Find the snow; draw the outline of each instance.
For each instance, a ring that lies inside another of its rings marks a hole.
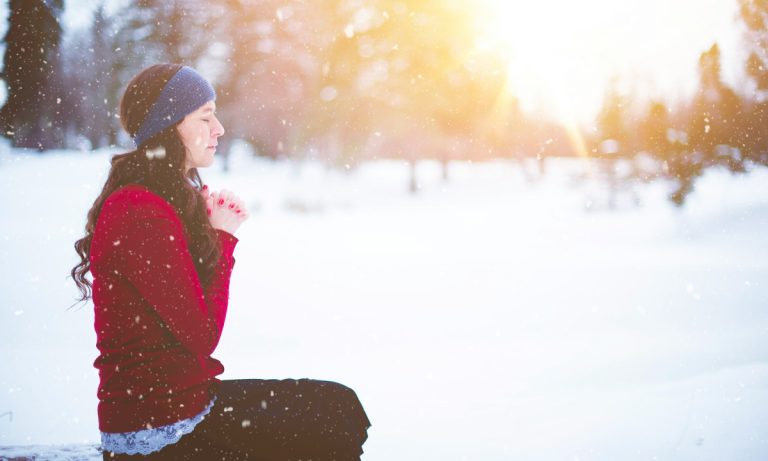
[[[768,289],[768,169],[738,176],[712,169],[699,181],[685,209],[675,209],[665,197],[670,184],[659,182],[634,186],[641,207],[622,200],[614,211],[600,207],[601,182],[579,179],[585,167],[581,160],[547,160],[545,177],[536,181],[515,162],[453,163],[446,183],[437,164],[422,162],[418,167],[420,192],[408,194],[408,164],[379,160],[346,172],[329,170],[315,163],[270,162],[235,153],[227,176],[217,164],[202,175],[214,190],[227,187],[250,203],[251,218],[239,230],[227,325],[215,356],[227,367],[222,379],[306,377],[338,381],[356,390],[372,422],[364,460],[764,460],[768,455]],[[0,256],[4,262],[0,267],[0,457],[38,454],[37,459],[99,459],[97,444],[95,345],[92,305],[67,309],[79,294],[68,274],[78,260],[72,245],[82,235],[87,211],[106,178],[110,152],[57,151],[42,155],[0,152]]]

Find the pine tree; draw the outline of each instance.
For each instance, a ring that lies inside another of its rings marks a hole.
[[[597,117],[596,123],[598,131],[598,140],[599,144],[598,151],[599,154],[606,154],[610,156],[620,155],[628,155],[631,149],[629,137],[629,132],[627,116],[627,108],[628,102],[626,97],[617,88],[618,82],[614,79],[610,84],[605,94],[602,107]]]
[[[692,117],[689,128],[690,143],[694,151],[690,162],[701,162],[707,165],[719,163],[727,166],[733,171],[743,171],[743,161],[741,153],[743,149],[743,137],[740,131],[742,110],[740,98],[722,81],[721,74],[720,51],[718,45],[714,44],[710,49],[702,54],[699,60],[700,84],[693,103]]]
[[[120,46],[115,43],[115,18],[107,15],[103,1],[96,9],[91,23],[88,29],[77,32],[65,50],[67,65],[65,70],[67,82],[66,105],[71,109],[68,121],[68,131],[72,134],[80,135],[88,139],[92,148],[96,148],[117,144],[117,135],[120,129],[119,120],[116,116],[118,101],[122,83],[121,77],[126,78]]]
[[[768,2],[761,0],[739,0],[740,6],[740,16],[747,29],[747,34],[748,40],[746,44],[750,53],[747,62],[747,72],[754,80],[758,92],[768,93],[768,49],[766,46],[766,40],[768,40]]]
[[[650,104],[647,115],[641,123],[639,128],[640,134],[640,148],[644,151],[650,153],[655,157],[663,160],[667,159],[670,153],[670,145],[675,137],[673,129],[670,122],[668,109],[664,103],[655,101]]]
[[[747,39],[745,44],[750,53],[746,63],[746,70],[755,85],[755,92],[749,98],[747,102],[749,106],[742,123],[743,128],[745,148],[744,157],[758,164],[768,165],[768,2],[757,0],[740,0],[740,16],[747,29]]]
[[[10,13],[7,32],[4,40],[6,47],[2,77],[7,85],[8,95],[5,105],[0,110],[0,127],[2,135],[12,140],[14,147],[34,148],[41,150],[62,146],[63,140],[62,132],[61,77],[59,49],[62,31],[59,21],[63,8],[62,0],[11,0],[9,4]]]
[[[97,7],[90,28],[78,35],[66,51],[68,64],[66,104],[72,109],[68,127],[70,133],[81,135],[89,139],[93,148],[122,143],[129,147],[131,143],[122,132],[118,115],[120,96],[131,78],[145,67],[161,62],[171,62],[198,67],[211,48],[212,38],[218,35],[210,31],[221,19],[213,3],[205,5],[189,0],[138,0],[127,3],[115,11],[111,11],[103,0]]]

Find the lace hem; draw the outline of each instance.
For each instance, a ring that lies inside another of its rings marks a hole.
[[[179,441],[183,435],[191,433],[210,411],[216,399],[215,395],[211,401],[202,412],[190,418],[165,426],[133,432],[115,433],[109,433],[101,432],[101,444],[103,450],[115,453],[132,455],[137,454],[147,455]]]

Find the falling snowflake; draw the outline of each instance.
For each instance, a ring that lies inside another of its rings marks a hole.
[[[162,159],[164,158],[166,154],[166,149],[161,146],[154,149],[147,149],[146,154],[147,158],[151,160],[155,158]]]

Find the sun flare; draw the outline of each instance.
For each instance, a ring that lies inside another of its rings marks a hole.
[[[479,0],[467,3],[467,15],[474,18],[477,42],[487,48],[495,48],[507,63],[508,91],[518,98],[524,108],[558,118],[562,123],[591,122],[599,110],[610,81],[620,82],[622,90],[638,98],[661,98],[673,101],[693,92],[697,84],[697,63],[699,55],[717,41],[725,52],[725,73],[727,78],[737,81],[741,46],[738,28],[733,27],[733,18],[738,14],[738,2],[718,0],[617,0],[542,0],[534,2],[521,0]]]
[[[578,2],[563,0],[552,0],[537,2],[525,2],[513,0],[481,0],[475,12],[480,24],[478,40],[487,47],[495,48],[507,62],[508,90],[530,109],[552,115],[563,123],[572,123],[577,120],[583,121],[595,113],[601,101],[610,63],[606,47],[611,46],[608,38],[617,31],[613,29],[610,11],[598,0],[585,0]]]

